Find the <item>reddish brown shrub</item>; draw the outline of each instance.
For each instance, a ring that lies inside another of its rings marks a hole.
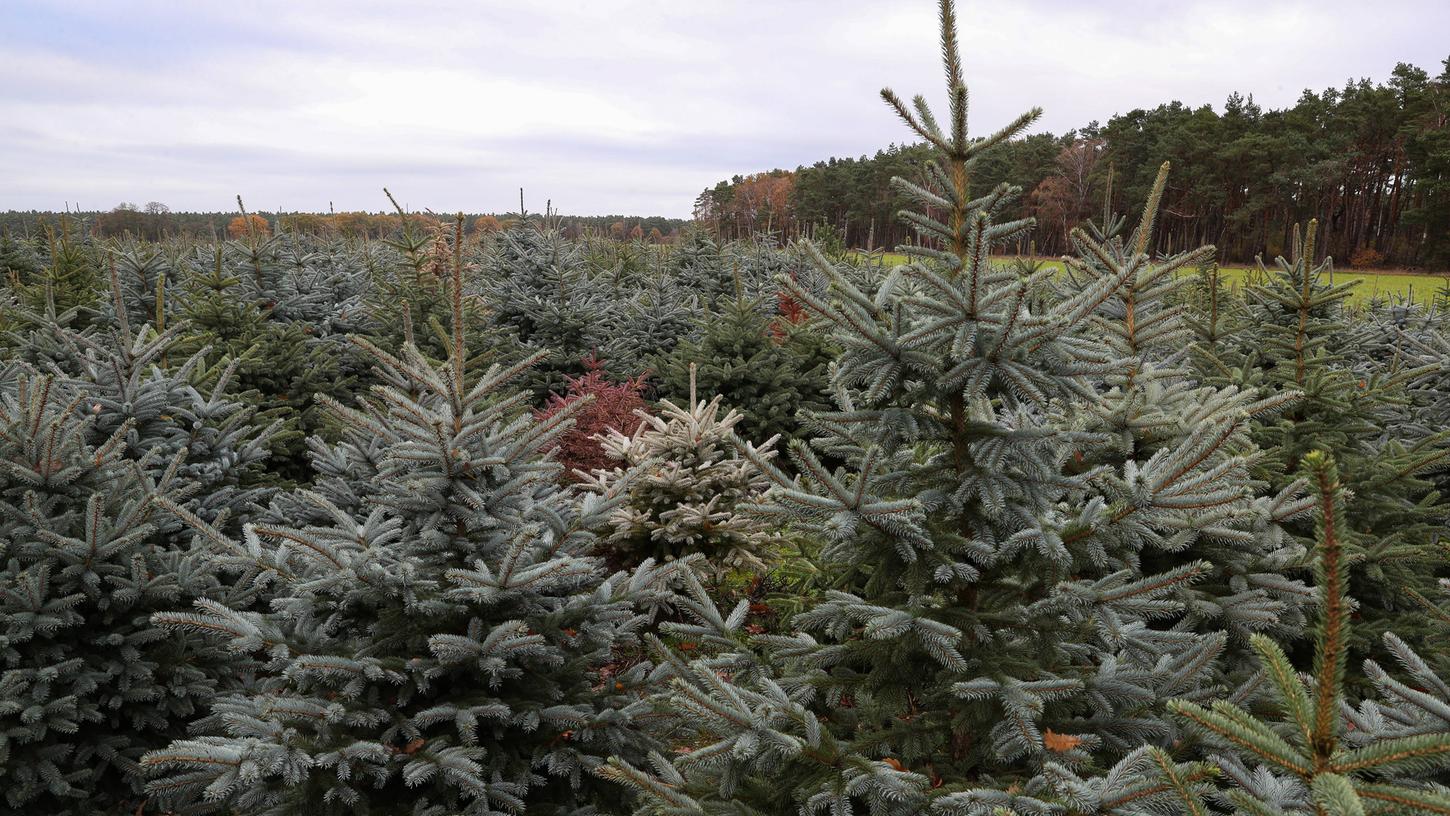
[[[636,411],[644,408],[645,374],[619,383],[609,381],[603,369],[603,362],[592,355],[583,361],[587,372],[579,377],[568,377],[565,395],[551,394],[546,407],[536,412],[536,418],[545,419],[591,395],[595,399],[577,414],[574,426],[561,437],[556,447],[558,459],[565,466],[564,479],[580,481],[579,471],[590,473],[595,470],[611,468],[613,464],[595,436],[604,434],[611,429],[627,436],[633,434],[643,419]]]

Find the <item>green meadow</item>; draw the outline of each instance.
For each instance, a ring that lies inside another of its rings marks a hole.
[[[1335,283],[1352,280],[1358,282],[1351,299],[1352,303],[1365,303],[1375,300],[1428,304],[1439,292],[1450,291],[1450,275],[1437,275],[1381,271],[1344,271],[1336,270],[1331,277]],[[1255,282],[1260,272],[1256,267],[1220,267],[1220,272],[1229,287],[1236,290]],[[884,265],[896,265],[906,263],[910,258],[903,253],[876,253]],[[1061,262],[1054,259],[1043,259],[1044,266],[1060,268]]]

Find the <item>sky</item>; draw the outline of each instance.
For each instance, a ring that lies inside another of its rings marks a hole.
[[[139,0],[0,0],[0,209],[108,209],[120,202],[162,201],[175,210],[229,210],[241,194],[250,210],[385,210],[384,186],[410,209],[480,212],[517,210],[520,186],[531,212],[551,203],[567,214],[688,215],[699,191],[733,175],[865,154],[911,137],[876,95],[882,86],[939,101],[944,96],[932,0],[406,0],[237,0],[198,2]],[[1094,0],[958,0],[963,60],[972,101],[972,132],[986,134],[1035,104],[1046,109],[1037,129],[1057,132],[1171,100],[1219,106],[1233,90],[1252,95],[1264,107],[1288,106],[1306,87],[1318,90],[1358,78],[1385,79],[1398,61],[1437,73],[1450,52],[1448,0]]]

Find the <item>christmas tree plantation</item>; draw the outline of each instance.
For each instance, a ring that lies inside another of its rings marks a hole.
[[[364,238],[241,213],[229,240],[107,238],[81,218],[0,240],[0,812],[35,814],[722,816],[1066,816],[1450,814],[1450,439],[1450,321],[1438,307],[1370,302],[1352,308],[1311,220],[1239,290],[1224,283],[1216,249],[1173,242],[1172,185],[1195,169],[1152,161],[1131,196],[1104,184],[1102,214],[1062,230],[1060,263],[1010,256],[1042,235],[1014,187],[983,182],[1039,117],[1036,108],[982,136],[972,134],[954,3],[938,2],[943,99],[881,94],[929,161],[893,183],[911,236],[900,265],[854,251],[827,225],[821,246],[766,231],[733,240],[703,219],[678,235],[582,232],[550,211],[489,220],[404,210],[378,218],[387,235]]]

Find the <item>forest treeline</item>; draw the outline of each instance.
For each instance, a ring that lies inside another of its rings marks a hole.
[[[35,235],[68,229],[62,222],[83,225],[95,238],[134,238],[155,241],[171,238],[238,238],[255,233],[269,235],[283,231],[322,237],[384,239],[400,230],[403,221],[396,212],[265,212],[245,214],[234,212],[177,212],[162,202],[153,201],[142,205],[124,201],[107,211],[80,211],[65,213],[33,210],[0,212],[0,233],[14,236]],[[566,237],[577,238],[590,234],[620,240],[646,240],[656,244],[676,237],[689,220],[656,216],[601,215],[597,216],[555,215],[550,219]],[[508,229],[520,220],[519,213],[499,214],[467,214],[462,217],[467,234],[488,234]],[[454,224],[455,215],[443,217],[427,212],[407,216],[420,228]]]
[[[1218,110],[1175,102],[1129,112],[1059,135],[1044,133],[1018,138],[979,162],[972,177],[974,193],[983,194],[1004,181],[1025,189],[1017,214],[1037,217],[1036,251],[1050,256],[1067,251],[1067,233],[1078,223],[1101,212],[1107,191],[1116,207],[1144,198],[1162,161],[1173,162],[1173,179],[1166,193],[1158,250],[1170,252],[1202,244],[1215,244],[1223,261],[1245,261],[1285,253],[1294,225],[1317,217],[1322,229],[1320,252],[1352,265],[1450,268],[1450,61],[1437,76],[1407,63],[1398,64],[1387,83],[1362,79],[1320,92],[1306,90],[1291,108],[1266,109],[1237,92]],[[791,236],[817,234],[824,224],[855,248],[888,248],[911,240],[907,226],[894,217],[909,201],[889,184],[893,175],[920,182],[931,151],[926,144],[890,145],[869,158],[831,158],[806,167],[736,176],[701,193],[694,212],[729,239],[765,230]]]

